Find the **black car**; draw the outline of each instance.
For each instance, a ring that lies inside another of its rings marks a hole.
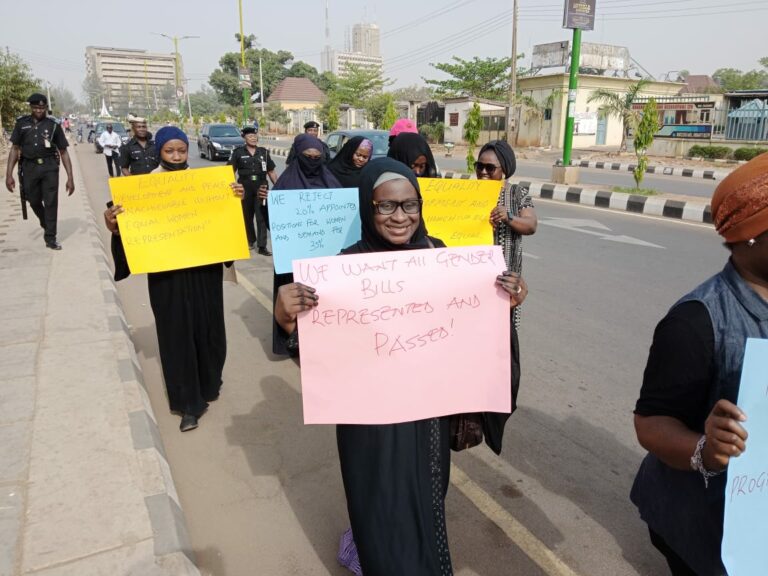
[[[233,124],[204,124],[198,138],[198,151],[201,158],[207,158],[212,161],[223,158],[228,159],[233,149],[236,147],[244,144],[244,139],[242,138],[240,128]]]
[[[339,130],[329,133],[326,139],[326,144],[328,145],[331,159],[333,159],[347,141],[356,136],[362,136],[373,142],[373,148],[371,160],[387,156],[389,144],[389,135],[388,131],[382,130],[362,130]]]
[[[111,124],[113,128],[113,132],[117,133],[120,136],[122,144],[125,145],[130,139],[125,127],[119,122],[99,122],[95,125],[93,140],[96,154],[104,152],[98,141],[99,136],[105,131],[108,124]]]

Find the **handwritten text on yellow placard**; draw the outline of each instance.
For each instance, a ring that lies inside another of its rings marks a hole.
[[[140,273],[173,270],[232,260],[250,258],[243,220],[241,201],[234,194],[229,184],[235,180],[230,166],[217,167],[158,173],[109,179],[109,183],[113,201],[123,206],[125,212],[118,216],[119,229],[131,272]]]
[[[450,246],[493,245],[493,230],[489,222],[490,212],[497,205],[502,182],[496,181],[440,179],[436,178],[419,178],[419,183],[424,202],[423,207],[423,215],[429,234],[442,240]]]

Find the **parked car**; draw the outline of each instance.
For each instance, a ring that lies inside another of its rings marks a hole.
[[[222,158],[228,159],[233,149],[236,147],[244,144],[244,139],[242,138],[240,128],[233,124],[206,124],[203,125],[198,138],[198,151],[201,158],[207,158],[212,161]]]
[[[333,159],[347,141],[356,136],[362,136],[370,140],[373,144],[373,149],[371,159],[386,157],[389,145],[389,135],[388,131],[382,130],[356,130],[339,130],[329,133],[326,138],[326,144],[328,145],[331,159]]]
[[[105,131],[108,124],[111,124],[114,132],[120,136],[123,146],[129,141],[130,137],[125,128],[120,122],[99,122],[95,125],[93,139],[96,154],[104,152],[98,141],[99,136]]]

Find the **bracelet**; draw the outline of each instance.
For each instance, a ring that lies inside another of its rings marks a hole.
[[[705,484],[705,488],[708,488],[708,480],[720,474],[725,470],[717,471],[710,471],[706,469],[703,462],[702,453],[704,447],[706,443],[706,435],[702,435],[698,441],[694,452],[690,459],[690,465],[693,471],[698,471],[702,476]]]

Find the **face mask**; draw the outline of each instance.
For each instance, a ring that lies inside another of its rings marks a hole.
[[[188,168],[188,162],[173,163],[162,160],[160,161],[161,166],[170,171],[184,170]]]
[[[299,154],[298,157],[302,172],[308,177],[313,177],[318,176],[322,172],[323,162],[322,158],[309,158],[303,154]]]

